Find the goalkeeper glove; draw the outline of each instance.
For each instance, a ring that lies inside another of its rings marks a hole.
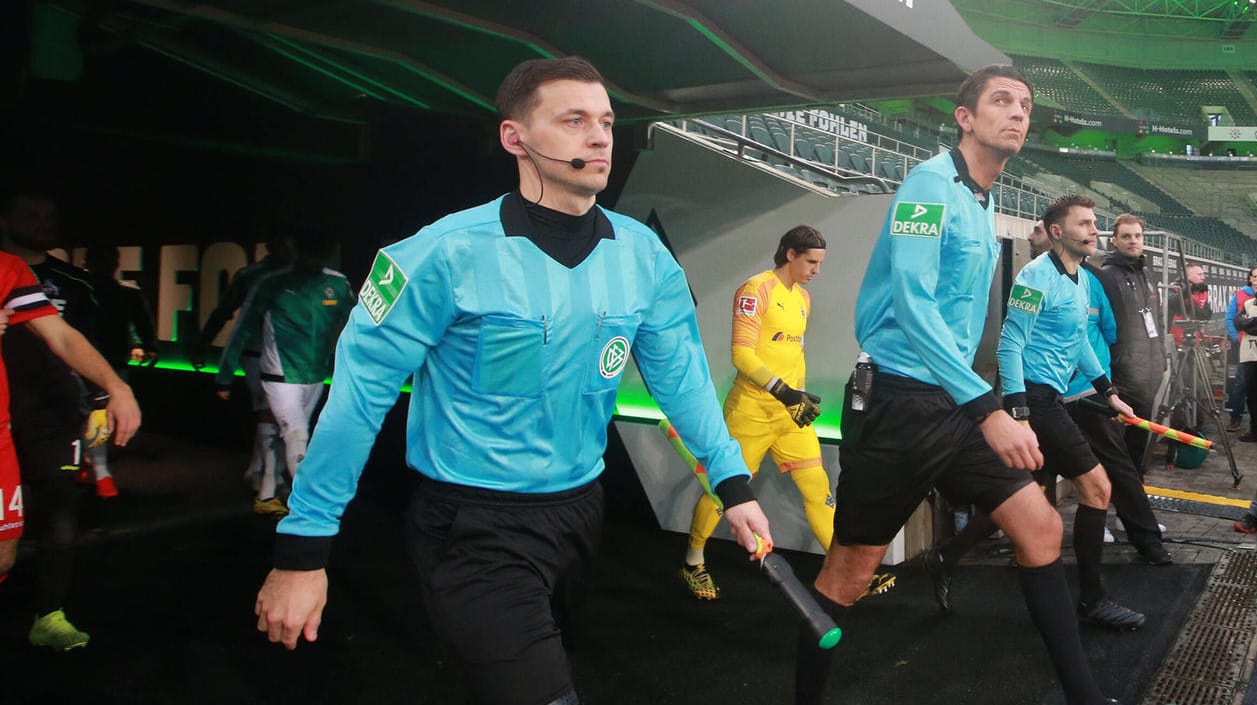
[[[797,390],[786,384],[777,377],[767,386],[767,391],[783,404],[794,422],[801,428],[810,425],[821,413],[820,403],[821,398],[802,390]]]
[[[109,395],[101,393],[94,396],[91,401],[93,409],[89,412],[83,436],[84,446],[88,448],[98,447],[108,442],[112,432],[106,407],[109,400]]]

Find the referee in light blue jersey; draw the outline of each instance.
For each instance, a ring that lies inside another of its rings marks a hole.
[[[985,324],[989,292],[999,251],[989,189],[1024,142],[1034,95],[1026,78],[1010,66],[990,66],[975,72],[961,85],[954,114],[961,138],[956,148],[914,167],[899,189],[876,244],[857,299],[856,334],[864,355],[850,381],[843,413],[842,469],[836,489],[835,536],[814,587],[841,626],[844,613],[859,597],[899,528],[934,487],[955,505],[974,504],[989,514],[1014,542],[1025,601],[1047,647],[1069,705],[1098,705],[1106,702],[1085,659],[1060,558],[1061,519],[1031,480],[1030,472],[1043,464],[1034,433],[1002,410],[989,385],[971,369]],[[796,682],[796,703],[821,703],[831,658],[801,637]]]
[[[382,421],[407,377],[414,376],[408,423],[407,464],[423,477],[404,524],[430,622],[466,666],[472,702],[499,705],[568,705],[578,702],[560,633],[596,552],[604,507],[599,477],[616,390],[632,351],[654,397],[707,470],[738,543],[754,552],[755,532],[771,541],[767,521],[752,494],[739,448],[726,429],[699,339],[695,310],[682,269],[647,226],[594,205],[610,171],[613,113],[601,76],[586,60],[571,57],[523,62],[508,75],[498,93],[501,147],[517,159],[519,189],[486,204],[447,217],[379,253],[338,345],[332,389],[290,496],[290,514],[278,527],[275,566],[257,597],[258,628],[290,648],[316,637],[326,594],[325,564],[332,540]]]
[[[1083,261],[1095,251],[1098,234],[1092,199],[1070,194],[1052,203],[1043,216],[1052,250],[1033,260],[1018,273],[1008,303],[1008,312],[1000,338],[998,357],[1006,410],[1036,433],[1049,473],[1069,478],[1080,492],[1073,531],[1080,586],[1079,616],[1089,621],[1117,630],[1137,629],[1144,624],[1145,616],[1108,598],[1100,576],[1104,524],[1112,490],[1109,477],[1063,399],[1074,376],[1087,380],[1115,412],[1133,416],[1131,408],[1117,396],[1087,336],[1090,285],[1099,283],[1080,268]]]

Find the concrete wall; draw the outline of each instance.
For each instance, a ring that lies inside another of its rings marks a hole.
[[[824,398],[822,422],[838,418],[843,388],[858,351],[853,328],[855,298],[892,196],[827,197],[802,189],[758,165],[739,162],[671,134],[657,130],[652,150],[640,154],[618,203],[617,210],[660,227],[685,270],[698,306],[700,327],[718,393],[725,395],[735,375],[728,354],[734,291],[748,277],[770,267],[779,236],[797,224],[810,224],[821,230],[830,245],[820,275],[807,287],[814,303],[807,334],[808,388]],[[617,427],[660,524],[671,531],[688,532],[692,508],[701,489],[652,422],[617,421]],[[767,459],[754,486],[773,523],[774,540],[782,547],[821,552],[805,521],[794,484]],[[908,559],[933,539],[931,515],[922,509],[893,543],[887,560],[895,563]],[[987,326],[980,373],[994,377],[994,345],[999,327]],[[1030,231],[1030,223],[1000,216],[996,229],[1006,237],[1021,238]],[[823,444],[823,458],[833,481],[841,470],[837,446]],[[1002,276],[995,277],[991,320],[1002,321]],[[635,369],[625,375],[625,385],[641,385]],[[716,536],[729,537],[723,523]]]

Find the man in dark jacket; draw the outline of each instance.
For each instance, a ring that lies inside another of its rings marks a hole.
[[[1111,346],[1113,383],[1138,416],[1149,419],[1152,415],[1154,399],[1166,367],[1166,358],[1161,317],[1161,305],[1155,284],[1145,266],[1144,245],[1144,224],[1138,216],[1124,213],[1113,222],[1112,251],[1103,262],[1100,278],[1112,306],[1117,326],[1117,341]],[[1142,473],[1147,431],[1128,426],[1125,439],[1136,468]]]

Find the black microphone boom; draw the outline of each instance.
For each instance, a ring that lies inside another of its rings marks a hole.
[[[531,152],[546,159],[567,164],[574,169],[583,169],[586,165],[586,161],[580,158],[564,159],[555,158],[541,153],[525,143],[521,140],[518,140],[519,144]]]

